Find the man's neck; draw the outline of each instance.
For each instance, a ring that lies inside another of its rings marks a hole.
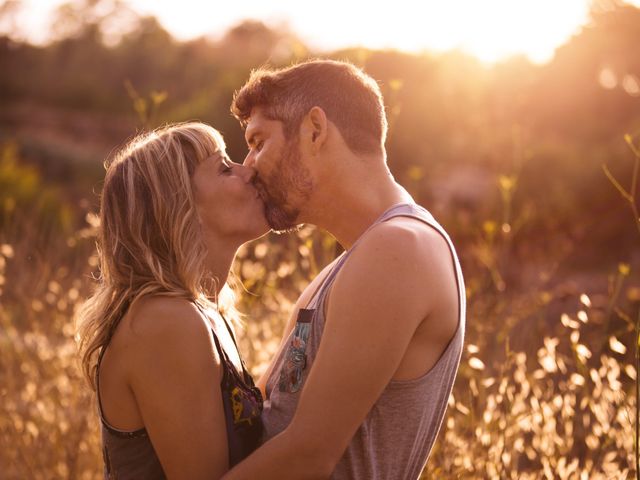
[[[396,182],[390,174],[373,174],[364,179],[353,178],[332,184],[330,188],[318,190],[309,204],[309,208],[304,220],[326,230],[335,237],[345,249],[349,249],[364,232],[387,210],[395,204],[414,201],[406,190]]]

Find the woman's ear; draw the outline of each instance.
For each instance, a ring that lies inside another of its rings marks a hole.
[[[309,145],[312,152],[316,153],[321,149],[327,138],[327,118],[325,112],[321,107],[315,106],[308,113],[305,120],[307,130],[306,134],[308,135]]]

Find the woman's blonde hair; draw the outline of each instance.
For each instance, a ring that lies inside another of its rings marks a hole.
[[[192,189],[191,179],[198,164],[208,157],[225,148],[222,136],[213,127],[200,123],[185,123],[165,127],[138,136],[121,149],[105,166],[107,170],[101,197],[99,234],[97,240],[100,273],[96,290],[77,312],[77,337],[83,372],[94,391],[98,355],[108,344],[119,322],[134,303],[143,297],[158,295],[183,298],[209,308],[215,302],[219,309],[233,310],[233,292],[226,283],[217,299],[215,280],[206,273],[205,258],[208,252],[203,241]]]

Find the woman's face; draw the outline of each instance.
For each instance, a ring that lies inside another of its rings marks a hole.
[[[269,230],[264,211],[264,205],[252,181],[254,173],[251,168],[231,162],[225,152],[221,150],[208,157],[197,166],[192,178],[192,182],[196,204],[205,232],[214,235],[223,241],[237,241],[239,245],[247,241],[261,236]]]

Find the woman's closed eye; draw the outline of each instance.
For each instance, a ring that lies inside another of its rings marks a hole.
[[[228,174],[232,172],[233,168],[233,163],[229,160],[225,158],[223,158],[220,163],[220,173],[223,174]]]

